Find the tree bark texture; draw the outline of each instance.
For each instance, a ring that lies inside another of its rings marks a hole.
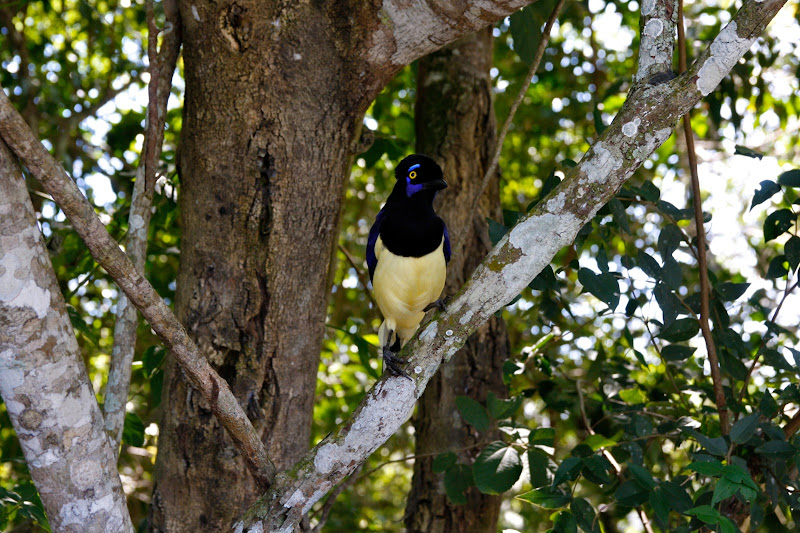
[[[487,216],[502,222],[496,173],[482,198],[477,212],[472,212],[472,207],[491,159],[496,137],[496,127],[491,97],[492,31],[488,27],[419,60],[415,117],[417,128],[417,150],[433,157],[442,165],[449,188],[438,197],[437,210],[449,225],[452,242],[458,243],[449,266],[445,294],[455,294],[492,247],[488,234]],[[481,449],[479,445],[501,438],[496,428],[482,434],[461,419],[455,402],[456,396],[465,395],[485,404],[488,391],[503,398],[502,366],[508,355],[508,338],[503,320],[493,317],[472,335],[459,352],[432,377],[419,403],[415,420],[416,460],[405,520],[409,532],[488,532],[495,533],[502,497],[482,494],[473,486],[467,492],[467,505],[454,505],[444,491],[443,474],[432,471],[435,454],[455,450],[460,463],[471,464]]]
[[[133,531],[119,477],[117,473],[115,455],[103,429],[103,417],[94,395],[52,266],[40,232],[22,174],[16,160],[4,142],[0,139],[0,392],[22,447],[32,477],[41,497],[53,531],[78,532]]]
[[[289,467],[308,450],[317,367],[324,329],[330,267],[337,238],[343,188],[351,161],[350,147],[367,107],[391,76],[407,63],[476,28],[486,26],[528,2],[519,0],[498,6],[493,2],[477,2],[472,6],[404,5],[345,2],[285,4],[244,0],[218,2],[179,2],[183,25],[186,90],[180,158],[182,249],[175,311],[213,367],[225,379],[261,434],[278,470]],[[169,365],[165,385],[152,526],[160,531],[226,528],[257,495],[232,443],[174,363]]]

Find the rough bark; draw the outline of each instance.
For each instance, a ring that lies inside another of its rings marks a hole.
[[[0,391],[53,530],[75,532],[133,531],[120,481],[115,468],[115,456],[103,430],[102,414],[95,398],[51,263],[17,162],[4,142],[0,139]]]
[[[324,439],[289,471],[279,474],[269,491],[236,524],[236,531],[292,531],[312,505],[356,468],[409,418],[416,402],[439,367],[458,351],[472,333],[527,286],[563,246],[570,244],[580,230],[616,193],[633,173],[672,133],[679,118],[717,85],[747,50],[786,1],[782,0],[751,1],[746,3],[687,72],[670,81],[634,88],[619,113],[593,146],[555,189],[513,227],[483,261],[444,313],[437,313],[405,347],[401,356],[410,358],[411,378],[385,376],[371,389],[351,417]]]
[[[377,5],[360,2],[317,4],[251,2],[182,2],[186,90],[180,159],[182,250],[175,311],[213,367],[223,376],[263,437],[267,449],[279,469],[293,465],[309,447],[314,392],[329,289],[327,277],[336,243],[343,190],[351,159],[350,148],[368,104],[396,71],[412,60],[473,29],[487,25],[528,2],[519,0],[499,7],[488,1],[457,7],[441,4]],[[232,443],[173,363],[167,369],[152,521],[155,529],[213,529],[228,526],[257,496]],[[215,494],[224,487],[226,498],[221,501]]]
[[[496,137],[496,129],[491,96],[492,33],[490,27],[460,40],[420,60],[417,81],[417,102],[415,112],[417,131],[417,151],[433,156],[442,165],[449,188],[438,197],[437,211],[448,223],[453,241],[459,244],[449,265],[445,294],[455,294],[491,248],[486,217],[502,222],[497,180],[499,176],[496,172],[476,211],[471,211],[491,159]],[[471,464],[484,444],[501,438],[497,429],[482,433],[465,423],[458,413],[455,402],[456,396],[465,395],[484,403],[490,391],[500,398],[506,394],[502,379],[502,366],[508,355],[508,341],[504,321],[493,317],[473,334],[461,350],[432,378],[420,400],[415,418],[416,461],[405,521],[409,532],[496,532],[501,497],[482,494],[474,486],[467,491],[467,505],[453,505],[444,491],[443,474],[434,473],[432,467],[435,454],[455,449],[460,463]]]

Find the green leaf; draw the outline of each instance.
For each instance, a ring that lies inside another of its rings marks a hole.
[[[671,344],[664,347],[661,352],[662,357],[667,361],[683,361],[689,358],[697,349],[693,347],[675,344]]]
[[[649,502],[657,516],[662,522],[667,523],[670,506],[664,493],[660,486],[658,487],[649,494]]]
[[[152,378],[153,374],[160,368],[165,358],[166,352],[161,346],[150,346],[145,351],[142,357],[143,368],[145,375],[148,379]]]
[[[538,428],[531,431],[529,435],[529,444],[532,446],[541,445],[550,447],[554,446],[555,428]]]
[[[717,286],[715,289],[717,293],[722,301],[733,302],[744,294],[751,283],[738,283],[726,282]]]
[[[565,510],[558,513],[554,519],[552,533],[577,533],[577,524],[575,518],[571,512]]]
[[[627,480],[614,492],[614,499],[621,505],[632,507],[638,506],[648,501],[649,497],[649,491],[644,489],[637,483],[632,480]]]
[[[650,181],[645,181],[641,187],[639,191],[640,196],[648,201],[653,202],[657,202],[660,197],[660,190]]]
[[[473,399],[466,396],[456,396],[456,405],[464,420],[481,432],[486,431],[490,425],[490,420],[485,408],[479,403]]]
[[[491,392],[489,392],[487,398],[487,407],[490,414],[496,421],[510,417],[519,407],[522,403],[524,398],[520,395],[510,399],[499,399]]]
[[[780,352],[772,348],[763,349],[762,356],[764,364],[771,366],[774,368],[793,372],[795,369]]]
[[[596,451],[602,448],[607,448],[615,446],[617,442],[606,437],[600,434],[593,434],[586,438],[582,443],[588,446],[594,451]]]
[[[502,442],[497,441],[490,444],[478,455],[473,465],[473,473],[475,482],[479,490],[485,494],[500,494],[510,489],[519,478],[522,471],[522,463],[516,450]]]
[[[684,487],[676,480],[670,480],[672,481],[660,483],[659,487],[665,496],[667,501],[672,509],[680,513],[684,513],[688,509],[692,507],[693,503],[692,499],[687,493]]]
[[[74,329],[79,332],[89,341],[96,346],[98,345],[98,340],[96,335],[89,327],[75,308],[67,304],[67,312],[71,323]]]
[[[349,334],[354,344],[357,348],[357,352],[362,366],[370,376],[377,379],[379,376],[377,369],[373,368],[371,364],[372,354],[375,347],[367,341],[362,336],[355,334]]]
[[[691,428],[682,428],[682,432],[691,436],[710,453],[717,456],[723,456],[727,454],[728,447],[723,437],[710,438]]]
[[[717,460],[713,460],[709,461],[692,462],[684,469],[694,471],[702,475],[710,477],[716,477],[721,475],[723,471],[723,466],[721,462]]]
[[[768,388],[762,397],[759,407],[760,412],[766,417],[770,419],[776,416],[780,408]]]
[[[585,289],[600,300],[608,305],[613,311],[619,303],[619,287],[617,279],[610,273],[597,274],[586,268],[581,268],[578,273],[578,278]]]
[[[534,6],[528,6],[510,16],[510,28],[514,50],[522,61],[529,65],[533,62],[536,52],[542,37],[542,25],[540,9],[547,9],[541,6],[535,9]]]
[[[792,236],[786,243],[784,248],[785,256],[791,270],[793,271],[797,269],[800,264],[800,237],[796,236]]]
[[[457,464],[450,468],[445,472],[444,483],[446,493],[451,502],[457,505],[462,505],[467,503],[467,499],[464,493],[468,488],[474,484],[472,469],[469,465]]]
[[[633,476],[634,481],[638,483],[640,487],[646,490],[652,490],[656,487],[656,483],[649,471],[640,465],[633,463],[628,463],[628,472]]]
[[[631,232],[627,216],[622,202],[615,197],[608,204],[612,214],[613,219],[622,232],[630,235]]]
[[[778,176],[778,184],[788,187],[800,187],[800,169],[793,169],[782,173]]]
[[[551,266],[547,265],[534,279],[529,285],[530,289],[541,291],[550,290],[558,292],[559,288],[558,281]]]
[[[608,473],[612,466],[604,456],[600,455],[593,455],[583,459],[582,475],[588,480],[599,485],[603,484],[610,483],[612,480]]]
[[[729,436],[732,442],[739,444],[743,443],[750,439],[754,434],[759,422],[760,413],[754,413],[741,419],[731,427]]]
[[[702,505],[693,508],[686,511],[687,514],[695,516],[702,521],[708,524],[716,524],[720,522],[721,516],[717,510],[708,505]]]
[[[666,258],[671,257],[674,252],[678,247],[682,239],[682,232],[676,225],[671,224],[664,227],[659,234],[657,246],[662,258]]]
[[[531,485],[535,488],[543,487],[550,484],[549,483],[547,467],[549,463],[549,457],[545,452],[538,448],[530,448],[527,453],[529,465],[530,477]]]
[[[760,446],[755,450],[758,454],[774,458],[785,459],[791,458],[796,452],[795,448],[789,443],[785,441],[776,440],[772,440]]]
[[[123,443],[131,446],[140,447],[144,444],[145,438],[144,434],[145,426],[141,419],[135,413],[129,412],[125,414],[122,438]]]
[[[739,145],[736,145],[734,155],[741,155],[753,158],[756,158],[760,160],[763,158],[763,154],[757,151],[747,147]]]
[[[557,469],[554,477],[552,486],[555,487],[566,481],[574,481],[580,473],[582,465],[582,459],[578,457],[571,457],[564,459]]]
[[[791,228],[796,216],[790,209],[780,209],[769,214],[766,219],[763,226],[764,232],[764,237],[765,241],[769,241],[779,236]]]
[[[649,254],[643,250],[639,250],[637,257],[637,264],[643,271],[646,274],[650,277],[656,279],[661,279],[662,273],[661,267],[655,259]]]
[[[570,503],[571,497],[558,489],[550,487],[539,489],[535,489],[519,495],[517,498],[543,508],[548,509],[560,509]]]
[[[785,255],[779,255],[771,260],[767,269],[766,278],[770,279],[774,279],[785,276],[789,271],[787,267],[788,263],[787,259]]]
[[[754,207],[764,202],[769,199],[775,194],[781,191],[781,187],[776,182],[769,180],[761,181],[759,190],[756,191],[750,207],[750,211]]]
[[[739,533],[738,527],[728,518],[724,516],[721,516],[721,520],[718,524],[720,533]]]
[[[586,533],[600,533],[600,529],[599,522],[595,521],[596,514],[594,509],[590,503],[585,498],[575,498],[570,505],[570,509],[575,517],[578,526]]]
[[[631,389],[620,390],[619,394],[620,398],[624,401],[629,404],[641,404],[647,402],[647,398],[645,394],[640,390],[636,388]]]
[[[739,484],[733,482],[728,479],[723,477],[716,482],[711,505],[715,505],[719,502],[729,498],[736,494],[739,489]]]
[[[658,336],[663,339],[669,342],[680,342],[689,340],[696,336],[700,330],[698,320],[694,318],[683,318],[677,320],[667,328],[662,329]]]
[[[440,473],[444,472],[456,464],[457,458],[456,454],[452,451],[448,451],[448,452],[440,454],[435,458],[432,465],[432,469],[434,473]]]
[[[497,244],[503,237],[508,231],[507,227],[497,222],[492,219],[487,217],[486,220],[488,224],[488,234],[493,246]]]
[[[150,378],[150,407],[153,409],[157,408],[161,402],[164,377],[164,371],[161,369],[157,369]]]

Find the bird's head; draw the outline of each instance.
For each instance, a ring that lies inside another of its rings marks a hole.
[[[398,182],[404,184],[406,196],[409,198],[422,191],[431,191],[434,196],[436,191],[446,188],[447,184],[443,178],[443,173],[441,168],[434,160],[427,156],[420,154],[413,154],[403,159],[398,165],[395,170],[395,175]]]

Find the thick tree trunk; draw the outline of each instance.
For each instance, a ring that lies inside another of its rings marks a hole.
[[[488,235],[486,216],[502,221],[496,175],[480,202],[478,212],[470,212],[491,159],[496,133],[491,97],[490,71],[492,60],[492,28],[486,28],[420,60],[416,111],[417,150],[433,157],[442,164],[449,187],[439,198],[437,210],[448,224],[453,242],[458,244],[448,269],[446,294],[455,294],[492,247]],[[416,428],[416,454],[425,456],[416,460],[405,520],[409,532],[495,532],[502,498],[482,494],[473,487],[467,493],[467,505],[454,505],[444,492],[443,475],[432,472],[433,454],[455,449],[461,463],[471,463],[480,450],[479,444],[498,439],[497,429],[483,435],[464,422],[458,413],[455,402],[456,396],[465,395],[484,403],[489,391],[500,397],[506,393],[502,380],[502,366],[508,355],[508,339],[502,319],[492,318],[475,333],[458,353],[433,377],[420,401],[414,424]]]
[[[346,84],[345,60],[337,48],[344,41],[330,27],[324,13],[309,5],[294,12],[297,20],[285,20],[277,9],[258,2],[229,4],[183,2],[186,91],[180,162],[182,243],[176,312],[207,358],[229,384],[263,438],[278,470],[289,467],[308,450],[317,370],[326,314],[327,281],[345,177],[350,163],[349,145],[364,110]],[[200,395],[196,394],[173,363],[165,383],[164,416],[160,434],[154,517],[155,529],[205,531],[226,529],[257,496],[255,486],[231,442]]]
[[[68,532],[130,532],[132,527],[116,466],[116,457],[103,430],[103,417],[94,395],[52,266],[40,232],[20,168],[5,143],[0,140],[0,391],[53,530]]]

